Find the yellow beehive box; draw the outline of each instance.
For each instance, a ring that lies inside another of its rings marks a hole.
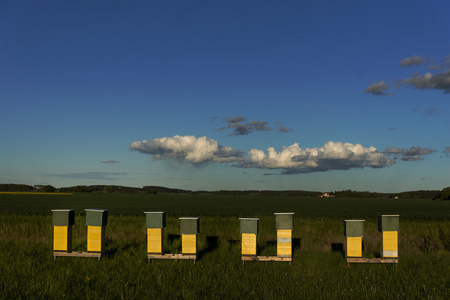
[[[197,251],[197,235],[195,234],[182,234],[182,254],[185,255],[196,255]]]
[[[256,238],[258,233],[259,225],[259,218],[240,218],[240,231],[242,238],[242,256],[257,256],[257,245]]]
[[[248,233],[243,233],[242,236],[242,255],[245,256],[255,256],[257,255],[257,251],[256,234]]]
[[[349,257],[362,257],[362,237],[347,237],[347,247],[346,256]]]
[[[398,258],[398,242],[399,220],[399,215],[382,215],[378,217],[378,229],[382,234],[383,242],[381,254],[383,258]]]
[[[383,231],[383,247],[382,254],[381,252],[382,257],[397,258],[398,256],[398,232],[396,231]]]
[[[182,237],[182,255],[197,255],[197,232],[199,234],[200,218],[196,217],[180,217],[180,230]]]
[[[147,228],[147,253],[150,254],[163,254],[163,243],[164,233],[162,228]]]
[[[54,252],[72,252],[72,225],[74,225],[75,211],[74,209],[52,209],[54,233],[53,246]]]
[[[292,230],[277,230],[277,256],[280,257],[292,257]]]
[[[277,238],[277,257],[292,257],[292,241],[293,219],[294,213],[293,212],[289,213],[275,213],[276,220]]]
[[[343,220],[344,224],[344,234],[346,237],[347,242],[346,253],[346,257],[361,258],[362,256],[362,238],[364,235],[364,220]]]
[[[87,235],[87,252],[98,253],[103,253],[105,249],[105,234],[108,214],[108,210],[102,209],[86,209],[86,215]]]
[[[61,252],[71,252],[72,250],[72,226],[54,226],[54,236],[53,247],[54,251]]]
[[[147,237],[147,254],[164,254],[164,228],[166,225],[166,212],[145,212],[146,217]]]
[[[88,226],[87,239],[87,251],[90,252],[100,253],[104,252],[105,244],[105,227],[101,226]]]

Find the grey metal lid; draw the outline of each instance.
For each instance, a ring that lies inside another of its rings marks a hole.
[[[89,209],[85,209],[85,211],[102,212],[110,211],[107,209],[99,209],[91,208]]]

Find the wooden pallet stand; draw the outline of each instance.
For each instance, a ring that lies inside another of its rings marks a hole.
[[[100,209],[86,209],[86,225],[88,228],[87,233],[87,252],[72,252],[72,227],[75,223],[75,209],[52,209],[53,217],[54,236],[53,247],[53,256],[55,261],[57,257],[94,257],[100,259],[104,256],[105,240],[105,229],[107,222],[108,210]]]
[[[241,259],[243,264],[247,261],[283,261],[291,263],[292,261],[292,240],[293,218],[294,213],[275,213],[276,218],[277,238],[277,256],[257,256],[257,245],[256,240],[259,230],[259,218],[240,218],[240,230],[242,241]]]
[[[241,256],[243,264],[245,264],[245,261],[280,261],[289,262],[290,265],[292,261],[292,257],[287,257],[269,256]]]
[[[398,264],[398,258],[346,258],[346,261],[349,267],[350,262],[351,263],[393,263]]]
[[[197,254],[197,235],[199,232],[199,222],[200,218],[196,217],[184,217],[180,218],[180,230],[182,242],[182,254],[165,254],[163,245],[164,235],[163,231],[166,226],[166,212],[145,212],[146,216],[147,236],[147,254],[148,262],[150,263],[152,259],[193,260],[195,265],[195,263],[198,257]]]
[[[378,229],[383,235],[383,245],[381,253],[381,258],[362,258],[362,238],[364,234],[363,224],[364,220],[344,220],[344,233],[347,238],[346,261],[348,266],[352,263],[389,263],[398,264],[398,241],[399,219],[399,215],[382,215],[378,217]]]
[[[177,259],[184,260],[193,260],[195,265],[195,263],[197,259],[197,255],[195,254],[190,255],[182,254],[148,254],[148,262],[150,263],[152,259],[166,259],[179,260]]]
[[[53,252],[54,259],[55,261],[57,257],[91,257],[98,258],[99,261],[104,255],[104,253],[100,253],[82,252]]]

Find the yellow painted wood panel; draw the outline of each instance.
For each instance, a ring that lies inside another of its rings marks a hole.
[[[292,238],[292,230],[277,230],[277,238]]]
[[[385,257],[398,257],[398,232],[396,231],[383,231],[383,247],[382,256]]]
[[[362,257],[362,237],[347,237],[347,257]]]
[[[148,240],[147,247],[147,252],[150,253],[163,253],[163,229],[159,228],[147,228],[147,236]]]
[[[277,256],[292,256],[292,230],[277,230]]]
[[[256,257],[256,234],[244,233],[242,235],[242,255],[255,255]]]
[[[88,226],[87,249],[88,252],[103,252],[104,250],[105,238],[105,227],[99,226]]]
[[[54,234],[53,247],[54,251],[60,251],[71,252],[72,242],[72,226],[54,226]]]
[[[182,234],[182,254],[196,254],[197,250],[197,238],[196,234]]]
[[[290,243],[277,243],[277,255],[280,256],[284,256],[289,255],[287,256],[292,256],[292,244]]]

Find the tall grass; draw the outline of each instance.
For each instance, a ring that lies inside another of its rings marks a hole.
[[[0,298],[18,299],[23,298],[67,299],[104,298],[108,299],[177,298],[195,299],[200,298],[313,298],[390,299],[394,298],[449,299],[450,224],[449,203],[426,200],[394,199],[328,199],[289,197],[172,195],[95,194],[76,194],[72,196],[58,195],[0,195]],[[76,222],[73,229],[73,251],[85,251],[87,246],[84,208],[110,208],[106,237],[106,256],[100,261],[90,258],[63,257],[53,261],[52,250],[53,234],[51,208],[76,208]],[[364,257],[379,257],[382,243],[375,217],[380,214],[400,214],[399,253],[399,265],[354,264],[347,268],[343,255],[344,241],[342,218],[365,218]],[[181,253],[178,216],[201,216],[200,232],[198,236],[199,256],[197,262],[178,260],[154,260],[148,265],[146,254],[146,235],[144,211],[168,211],[165,237],[165,253]],[[274,212],[295,212],[293,239],[294,252],[292,265],[282,262],[247,262],[244,266],[240,259],[239,217],[260,217],[260,231],[257,241],[259,255],[276,255],[276,237]]]
[[[450,229],[448,221],[401,220],[399,249],[400,261],[398,265],[380,264],[354,264],[347,268],[341,247],[345,240],[341,218],[294,217],[294,252],[292,265],[282,262],[246,262],[244,266],[240,259],[240,245],[239,222],[237,216],[202,216],[200,221],[199,248],[200,256],[196,263],[184,260],[154,260],[148,265],[146,253],[145,215],[110,215],[106,232],[106,256],[100,262],[93,258],[61,257],[54,261],[52,255],[52,215],[0,214],[0,298],[86,299],[90,298],[127,299],[157,298],[162,299],[235,298],[242,299],[271,298],[290,299],[294,298],[333,299],[345,297],[352,299],[390,299],[394,298],[413,299],[449,299],[450,251],[449,247]],[[262,215],[260,219],[260,233],[257,238],[259,255],[276,255],[275,221],[273,215]],[[366,220],[363,256],[368,257],[378,257],[381,244],[381,235],[377,230],[375,218]],[[181,253],[178,217],[169,215],[165,232],[165,252]],[[78,215],[73,230],[74,251],[86,251],[86,230],[84,215]]]
[[[324,198],[284,196],[280,197],[272,196],[227,196],[174,194],[169,195],[127,194],[116,194],[84,193],[71,196],[61,195],[0,195],[0,214],[51,214],[51,209],[60,208],[72,208],[77,210],[77,214],[84,214],[84,208],[102,208],[109,209],[111,214],[142,215],[144,211],[165,211],[176,216],[200,216],[211,215],[257,217],[264,215],[271,215],[276,212],[295,212],[297,216],[314,217],[321,218],[325,217],[348,218],[371,218],[381,214],[401,214],[401,219],[428,220],[450,220],[450,201],[435,201],[423,199],[370,199],[348,198]]]

